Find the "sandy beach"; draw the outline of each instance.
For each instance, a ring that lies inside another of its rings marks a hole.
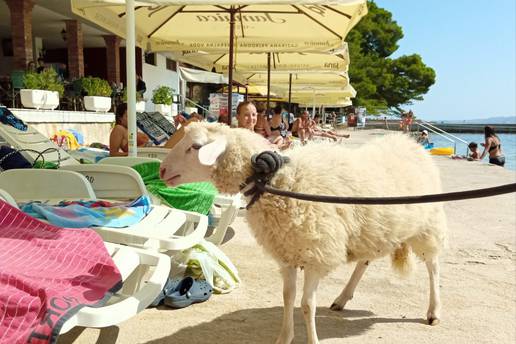
[[[317,328],[321,343],[514,343],[516,339],[516,193],[510,195],[446,203],[445,207],[449,225],[449,247],[441,257],[441,294],[443,307],[441,324],[433,328],[425,324],[429,285],[425,266],[420,262],[410,277],[401,280],[392,270],[388,258],[372,262],[358,287],[354,298],[343,312],[329,311],[329,306],[345,285],[354,266],[341,266],[321,282],[318,292]],[[280,329],[282,314],[282,283],[276,264],[256,243],[244,219],[239,217],[233,224],[234,237],[221,247],[238,268],[244,284],[228,295],[215,295],[207,302],[180,310],[150,309],[116,327],[101,330],[76,328],[60,338],[59,343],[112,343],[127,344],[140,343],[157,344],[180,343],[212,344],[273,343]],[[445,191],[457,191],[516,182],[516,172],[478,162],[459,161],[444,157],[433,157],[440,170]],[[351,138],[343,143],[350,146],[359,145],[386,132],[381,130],[351,131]],[[294,343],[304,343],[306,339],[303,319],[299,306],[301,296],[298,289],[295,319],[296,323]],[[303,284],[299,276],[298,288]]]

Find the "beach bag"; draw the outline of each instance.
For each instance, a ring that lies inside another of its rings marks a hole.
[[[191,276],[195,279],[204,279],[211,285],[215,293],[221,294],[230,292],[236,288],[241,281],[236,268],[227,256],[214,244],[203,239],[199,244],[176,255],[172,259],[172,278],[183,278],[187,276]]]
[[[60,153],[58,149],[54,148],[48,148],[40,152],[35,150],[29,149],[23,149],[17,150],[12,148],[8,146],[0,146],[0,172],[6,170],[12,169],[27,168],[48,168],[55,169],[59,168],[61,159]],[[50,153],[53,152],[57,152],[58,158],[58,163],[49,162],[45,162],[44,154]],[[30,152],[38,154],[35,159],[33,163],[31,163],[20,153],[25,151]]]
[[[8,170],[10,169],[31,168],[32,164],[18,151],[10,147],[6,146],[0,146],[0,171]]]

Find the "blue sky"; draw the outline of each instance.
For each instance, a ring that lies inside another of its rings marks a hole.
[[[516,109],[516,0],[509,0],[376,0],[377,5],[391,12],[395,21],[403,28],[404,38],[398,42],[399,48],[394,56],[416,53],[420,54],[426,64],[434,69],[437,75],[436,82],[424,97],[424,101],[415,103],[410,107],[419,118],[431,120],[444,119],[461,119],[482,118],[498,116],[515,116]]]

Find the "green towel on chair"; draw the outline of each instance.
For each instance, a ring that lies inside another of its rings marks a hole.
[[[43,162],[40,160],[39,160],[34,163],[33,168],[44,169],[58,169],[58,165],[56,163],[52,162]]]
[[[177,187],[169,187],[159,177],[159,162],[150,162],[132,166],[141,176],[145,185],[150,193],[160,198],[163,202],[172,207],[183,210],[192,211],[202,214],[208,214],[211,207],[218,192],[212,183],[203,182],[184,184]]]

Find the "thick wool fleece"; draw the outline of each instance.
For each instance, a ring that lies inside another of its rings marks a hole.
[[[403,205],[339,205],[303,201],[266,194],[247,211],[247,218],[257,240],[280,264],[297,267],[310,267],[325,275],[341,263],[359,260],[369,260],[392,254],[394,265],[403,269],[410,249],[422,258],[435,256],[443,246],[446,236],[446,221],[442,203]],[[431,158],[420,145],[404,135],[390,135],[371,142],[359,148],[351,149],[342,144],[316,143],[283,152],[291,158],[291,162],[278,171],[270,183],[276,188],[311,194],[347,196],[401,196],[418,195],[441,192],[441,185],[438,171]],[[218,135],[224,135],[227,139],[227,150],[218,159],[212,176],[219,191],[233,193],[238,192],[238,187],[251,173],[251,155],[269,149],[260,136],[245,130],[238,130],[217,126],[210,126],[209,142]]]

